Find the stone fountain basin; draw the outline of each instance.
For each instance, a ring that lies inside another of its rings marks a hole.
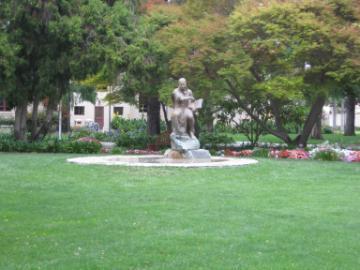
[[[68,162],[83,165],[121,165],[125,166],[148,167],[181,167],[185,168],[208,167],[226,167],[241,166],[258,163],[258,161],[253,159],[243,158],[216,157],[212,157],[211,160],[205,159],[170,159],[160,155],[143,156],[135,155],[128,156],[120,155],[115,155],[111,156],[94,156],[73,158],[67,159]]]

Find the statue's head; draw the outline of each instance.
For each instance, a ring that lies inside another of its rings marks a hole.
[[[178,82],[179,83],[178,86],[180,90],[186,90],[187,88],[187,82],[185,78],[180,78]]]

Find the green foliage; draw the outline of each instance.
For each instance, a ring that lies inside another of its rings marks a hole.
[[[115,148],[111,149],[111,154],[116,155],[120,155],[125,153],[126,152],[124,148],[120,147],[113,147]]]
[[[221,145],[226,148],[226,146],[234,142],[233,138],[225,134],[215,133],[201,133],[200,136],[200,143],[202,147],[209,149],[219,149],[217,148]]]
[[[219,57],[219,50],[225,46],[224,39],[224,35],[225,20],[222,16],[210,15],[198,18],[187,14],[186,10],[182,10],[182,16],[167,27],[161,30],[155,37],[159,45],[166,54],[169,61],[169,72],[172,78],[177,79],[181,77],[187,78],[189,87],[193,90],[195,98],[204,98],[203,108],[199,112],[198,118],[202,118],[205,123],[213,122],[213,114],[219,110],[219,101],[223,100],[225,95],[224,86],[224,81],[216,75],[224,60]],[[169,96],[171,89],[167,84],[167,89],[162,89],[161,95],[165,102],[169,102]],[[172,81],[172,88],[175,88],[176,82]]]
[[[115,133],[111,133],[97,132],[93,132],[86,128],[78,128],[80,129],[73,130],[69,136],[69,139],[72,140],[78,140],[78,139],[86,137],[93,138],[97,139],[99,141],[114,142],[117,140],[117,136],[119,136]]]
[[[122,62],[121,53],[128,43],[131,26],[131,15],[122,2],[118,1],[111,6],[102,0],[80,1],[73,0],[57,1],[12,1],[7,0],[1,1],[0,16],[1,33],[0,38],[0,53],[4,50],[7,54],[1,54],[0,73],[2,84],[7,85],[6,89],[0,95],[5,97],[9,101],[11,106],[25,107],[29,103],[36,103],[48,97],[47,111],[51,114],[62,97],[71,91],[70,82],[79,81],[101,72],[102,76],[110,81],[117,75],[118,69]],[[36,139],[40,137],[39,132],[47,132],[47,122],[39,130],[34,122],[32,138]],[[82,86],[82,90],[89,90],[93,87],[88,83]],[[15,130],[15,134],[23,133],[24,129]],[[19,117],[17,121],[22,122],[23,118]],[[7,50],[8,46],[14,50]],[[23,134],[18,136],[22,140]],[[1,68],[2,64],[7,68]],[[37,109],[35,105],[33,112]]]
[[[83,142],[71,141],[67,140],[61,141],[54,139],[49,138],[40,142],[29,142],[17,141],[10,135],[0,135],[0,152],[26,152],[49,153],[99,153],[102,146],[98,143],[92,142]]]
[[[78,128],[74,130],[69,134],[69,139],[74,140],[75,140],[85,137],[90,137],[92,133],[86,128]]]
[[[143,119],[127,119],[123,118],[120,116],[115,116],[112,121],[111,125],[112,129],[116,129],[119,133],[130,132],[135,131],[146,132],[147,126],[147,120]],[[161,131],[165,131],[166,129],[166,124],[164,121],[160,121],[160,127]]]
[[[269,149],[261,148],[255,148],[254,147],[253,152],[251,156],[253,157],[268,158],[269,156]]]
[[[340,157],[338,153],[332,150],[328,149],[326,150],[322,150],[316,153],[314,157],[315,160],[332,161],[336,161],[340,160]]]
[[[333,129],[330,127],[324,127],[323,129],[323,133],[326,134],[333,134]]]
[[[298,2],[282,1],[271,1],[258,5],[250,1],[243,1],[231,16],[228,26],[227,46],[221,56],[225,65],[220,69],[219,73],[227,83],[228,87],[227,91],[244,111],[254,120],[287,143],[295,144],[301,142],[305,145],[317,116],[317,109],[323,105],[326,96],[331,94],[335,79],[341,81],[339,71],[348,69],[353,71],[360,70],[356,67],[359,53],[358,30],[356,24],[350,26],[341,19],[337,13],[351,10],[351,1],[344,2],[339,6],[326,1],[302,1]],[[275,124],[272,128],[260,123],[263,115],[270,115]],[[297,129],[300,134],[294,143],[288,134],[289,124],[291,129]],[[295,110],[300,106],[306,106],[305,114]],[[352,73],[353,78],[359,78],[356,74]],[[288,122],[290,115],[292,124]],[[353,66],[345,64],[351,62]]]
[[[118,130],[120,133],[124,133],[134,131],[138,131],[145,132],[146,130],[147,124],[145,119],[125,119],[119,116],[115,116],[112,121],[111,123],[111,127],[114,129]]]
[[[168,12],[160,10],[144,16],[140,17],[137,22],[135,31],[130,44],[126,48],[122,54],[125,70],[121,77],[119,88],[107,97],[114,102],[121,100],[135,104],[137,104],[137,95],[139,94],[147,98],[152,97],[158,97],[163,84],[168,80],[168,66],[167,59],[159,43],[154,40],[155,33],[167,26],[170,22],[176,18],[176,14],[169,9]]]
[[[131,149],[147,149],[149,143],[153,143],[154,139],[155,138],[149,137],[145,131],[136,130],[138,131],[129,131],[124,133],[120,133],[120,134],[117,140],[117,145],[124,148]]]
[[[66,153],[88,153],[86,154],[95,153],[99,153],[101,149],[101,144],[94,142],[83,142],[71,141],[73,142],[69,142],[61,143],[60,145],[59,152]]]
[[[10,126],[14,125],[15,120],[12,118],[1,118],[0,116],[0,125],[12,125]]]

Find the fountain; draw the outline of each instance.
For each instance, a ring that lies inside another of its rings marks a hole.
[[[172,92],[173,110],[171,117],[172,131],[170,136],[171,144],[171,149],[167,150],[163,156],[158,155],[146,156],[101,156],[85,157],[68,159],[69,162],[81,164],[125,165],[128,166],[163,167],[214,167],[237,166],[257,163],[257,161],[252,159],[245,159],[221,157],[211,157],[209,151],[204,149],[200,149],[200,144],[195,135],[195,120],[194,115],[198,109],[202,108],[202,99],[196,101],[191,91],[187,86],[186,78],[179,79],[179,86]]]

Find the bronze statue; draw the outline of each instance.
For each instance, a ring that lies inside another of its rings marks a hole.
[[[172,130],[174,134],[185,136],[186,134],[190,137],[194,137],[195,130],[194,109],[193,104],[195,100],[191,90],[187,88],[186,80],[183,78],[179,80],[179,86],[174,90],[172,94],[172,98],[174,109],[171,117],[172,125]]]
[[[187,83],[185,78],[180,78],[178,87],[173,91],[172,96],[174,110],[171,117],[172,127],[172,132],[170,136],[173,150],[178,150],[182,151],[199,149],[200,145],[198,140],[195,136],[195,123],[194,114],[196,110],[196,103],[191,90],[187,88]]]

